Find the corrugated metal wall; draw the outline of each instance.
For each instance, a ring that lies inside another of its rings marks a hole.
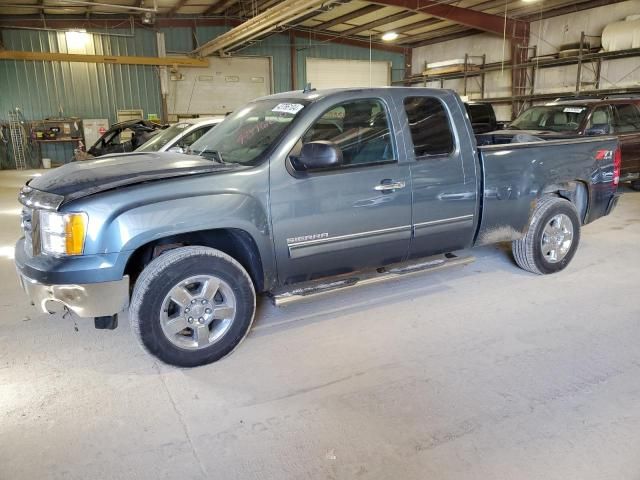
[[[9,110],[19,107],[27,121],[53,117],[108,118],[111,123],[115,122],[117,110],[139,108],[147,114],[161,114],[160,84],[157,67],[60,62],[15,61],[1,60],[0,65],[0,121],[7,122]],[[137,28],[132,36],[129,30],[110,30],[111,35],[88,34],[88,40],[84,46],[74,47],[67,32],[8,29],[0,31],[5,48],[14,50],[114,55],[157,56],[156,32]],[[261,41],[238,52],[238,55],[257,56],[268,56],[272,58],[274,92],[292,90],[291,71],[290,36],[285,33],[272,35]],[[369,49],[321,42],[308,38],[297,37],[295,45],[297,50],[297,89],[306,83],[305,67],[306,57],[369,60]],[[164,28],[166,51],[170,53],[184,53],[232,28],[223,26],[199,26],[194,29],[188,27]],[[43,144],[41,154],[33,152],[32,166],[38,166],[40,156],[51,158],[57,164],[69,161],[74,147],[70,144]],[[374,60],[384,60],[392,63],[392,80],[401,80],[403,75],[403,55],[373,49],[370,57]],[[0,148],[0,167],[13,168],[12,152],[5,153]]]
[[[114,65],[85,63],[17,61],[2,60],[0,64],[0,121],[7,121],[10,109],[19,108],[27,121],[60,116],[86,118],[108,118],[112,123],[116,121],[116,112],[120,109],[141,108],[145,114],[161,114],[160,84],[156,66]],[[112,30],[111,33],[124,36],[112,36],[88,34],[86,45],[75,46],[65,32],[22,30],[1,30],[2,39],[6,49],[46,52],[149,56],[157,56],[155,32],[138,29],[133,37],[128,30]],[[42,145],[41,156],[51,158],[56,163],[64,163],[72,157],[73,145],[60,143]],[[5,155],[1,160],[3,169],[14,165],[11,156],[8,162]],[[32,166],[37,166],[40,160],[35,151]]]
[[[308,38],[296,37],[295,45],[297,53],[297,88],[302,88],[306,82],[306,57],[337,59],[369,60],[370,56],[369,48],[365,48],[318,41],[312,38],[313,34]],[[247,48],[240,50],[237,54],[242,55],[269,56],[273,58],[273,69],[275,93],[291,90],[291,69],[290,38],[288,34],[275,34]],[[167,52],[176,53],[185,53],[190,51],[194,48],[192,28],[181,28],[161,29],[165,34],[165,41]],[[389,61],[392,65],[392,80],[401,80],[404,75],[404,54],[372,49],[371,54],[372,61]],[[195,38],[198,46],[229,30],[231,27],[219,26],[195,27]]]

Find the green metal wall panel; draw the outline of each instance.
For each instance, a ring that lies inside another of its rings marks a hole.
[[[63,115],[84,118],[107,118],[114,123],[118,109],[142,108],[145,114],[161,114],[160,84],[157,67],[145,66],[58,62],[12,61],[1,60],[0,65],[0,121],[8,121],[8,111],[17,107],[21,109],[26,120],[35,120]],[[129,30],[109,30],[110,35],[90,34],[88,43],[79,50],[71,48],[66,32],[25,30],[0,30],[5,47],[14,50],[115,55],[157,56],[155,32],[137,28],[133,36]],[[291,90],[291,63],[290,36],[286,33],[272,35],[238,52],[238,55],[270,56],[273,60],[273,87],[275,92]],[[306,57],[369,60],[369,48],[349,46],[316,41],[310,38],[297,37],[295,45],[297,60],[297,87],[301,88],[306,82]],[[225,26],[199,26],[194,29],[189,27],[163,28],[167,53],[189,53],[195,44],[200,45],[232,28]],[[389,61],[392,65],[392,80],[400,80],[403,76],[403,55],[373,49],[370,56],[375,61]],[[68,144],[43,146],[42,156],[49,157],[56,163],[66,162],[72,157],[72,146]],[[3,168],[12,167],[11,152],[5,153],[0,148],[0,164]],[[37,160],[33,160],[32,165],[37,166]]]
[[[27,121],[53,117],[106,118],[113,123],[117,117],[117,110],[139,108],[146,114],[161,114],[160,84],[157,68],[152,66],[95,64],[89,63],[0,60],[0,121],[8,121],[8,112],[18,107]],[[26,30],[1,30],[2,38],[6,49],[42,52],[77,53],[112,55],[157,56],[155,32],[138,29],[132,37],[129,30],[111,30],[112,35],[88,34],[86,45],[73,48],[65,32]],[[43,144],[41,156],[51,158],[56,164],[68,162],[73,153],[73,146],[69,144]],[[4,168],[13,166],[12,155],[0,159]],[[32,165],[37,167],[38,159],[32,158]]]

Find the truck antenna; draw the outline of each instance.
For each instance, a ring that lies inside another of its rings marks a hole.
[[[307,83],[303,91],[303,93],[308,93],[316,90],[314,87],[313,89],[310,82],[308,83]]]

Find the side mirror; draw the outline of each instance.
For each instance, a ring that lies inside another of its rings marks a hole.
[[[300,155],[296,162],[301,165],[304,170],[315,170],[339,167],[343,164],[343,156],[340,148],[330,141],[315,141],[303,144]]]
[[[610,133],[610,128],[608,124],[594,124],[589,128],[585,130],[585,136],[590,136],[605,135]]]
[[[173,146],[167,150],[168,152],[177,153],[185,153],[185,150],[180,146]]]

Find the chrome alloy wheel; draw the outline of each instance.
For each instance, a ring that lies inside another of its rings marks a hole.
[[[556,263],[562,261],[570,250],[573,241],[574,233],[573,225],[570,218],[566,215],[561,213],[552,217],[544,228],[541,240],[541,252],[546,261],[550,263]]]
[[[170,290],[163,301],[160,316],[162,330],[167,339],[173,344],[181,348],[195,350],[205,348],[221,339],[229,330],[234,321],[236,313],[236,298],[229,284],[218,277],[211,275],[199,275],[187,278],[176,285]]]

